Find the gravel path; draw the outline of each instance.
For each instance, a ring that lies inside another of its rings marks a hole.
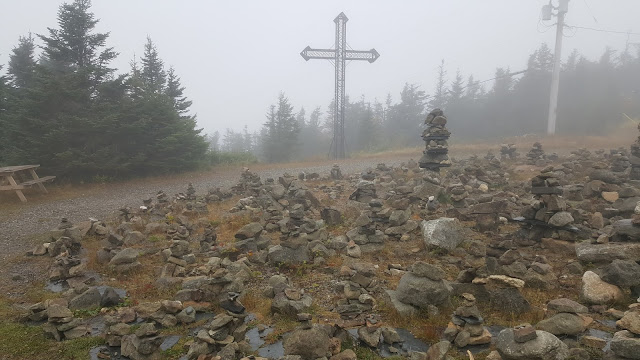
[[[138,206],[142,204],[142,199],[153,197],[160,189],[171,195],[186,191],[187,185],[191,181],[198,194],[202,194],[212,187],[229,188],[237,183],[240,177],[240,168],[233,169],[216,170],[203,174],[178,176],[169,180],[144,182],[138,181],[110,186],[106,189],[99,189],[88,194],[73,198],[40,202],[36,204],[25,203],[16,213],[0,220],[0,262],[24,253],[33,247],[33,243],[27,240],[34,235],[43,233],[57,226],[63,216],[74,222],[84,221],[90,217],[101,219],[105,219],[115,214],[122,206]],[[276,178],[286,172],[296,176],[299,172],[315,172],[327,176],[333,163],[327,162],[319,165],[309,165],[290,167],[280,165],[270,169],[261,169],[253,170],[263,178],[271,177]],[[349,159],[339,163],[344,175],[362,171],[369,167],[374,167],[380,162],[384,162],[388,165],[396,165],[407,159],[387,158],[383,159]]]

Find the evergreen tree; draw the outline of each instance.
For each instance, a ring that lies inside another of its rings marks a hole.
[[[189,109],[193,102],[189,100],[183,95],[185,88],[181,84],[180,79],[176,74],[175,76],[174,68],[170,67],[167,73],[167,86],[166,84],[165,94],[171,98],[173,102],[175,108],[178,113],[183,114],[187,113]]]
[[[298,143],[298,137],[300,130],[299,125],[293,113],[293,107],[283,93],[280,93],[277,106],[272,104],[267,115],[267,122],[263,125],[263,129],[261,133],[262,144],[265,160],[269,162],[284,162],[293,158],[293,152]]]
[[[13,87],[23,89],[27,88],[32,84],[35,73],[36,64],[34,52],[35,48],[34,40],[31,33],[26,37],[20,36],[18,45],[14,48],[10,57],[8,71],[11,83]]]
[[[445,107],[447,99],[446,86],[447,81],[446,78],[446,71],[444,65],[444,58],[439,66],[438,70],[436,86],[434,94],[431,98],[428,103],[429,109],[441,108],[442,109]]]
[[[147,41],[144,48],[143,56],[141,59],[142,67],[140,74],[143,83],[147,91],[154,93],[161,93],[165,90],[165,86],[167,81],[167,75],[164,69],[164,63],[160,58],[157,49],[155,45],[149,36],[147,36]],[[180,91],[179,84],[178,82],[178,88],[172,91]]]

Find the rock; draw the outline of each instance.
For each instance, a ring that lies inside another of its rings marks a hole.
[[[101,301],[102,297],[99,291],[96,287],[92,287],[87,290],[86,291],[70,300],[69,304],[69,308],[72,310],[84,309],[85,310],[99,308],[101,305]]]
[[[524,343],[533,340],[537,338],[537,334],[535,328],[529,324],[525,324],[514,327],[513,332],[514,341],[517,343]]]
[[[577,335],[583,333],[586,329],[583,319],[577,315],[569,313],[558,313],[551,317],[541,321],[536,324],[536,329],[546,331],[555,335]]]
[[[410,213],[409,211],[399,210],[393,210],[389,218],[389,224],[393,227],[395,227],[400,226],[404,224],[408,221],[410,217]]]
[[[368,328],[365,326],[358,328],[357,332],[360,340],[370,347],[377,348],[380,341],[381,334],[383,330],[379,328],[370,332]]]
[[[515,278],[503,275],[490,275],[489,278],[493,283],[499,286],[504,287],[523,288],[525,284],[526,283],[522,280]]]
[[[536,331],[537,338],[524,343],[518,343],[514,341],[513,329],[508,328],[503,330],[498,334],[495,344],[499,353],[503,360],[563,360],[567,358],[569,354],[569,350],[567,346],[554,335],[550,333],[540,330]]]
[[[627,311],[621,319],[616,322],[617,327],[627,330],[636,335],[640,335],[640,312],[636,311]]]
[[[386,290],[386,292],[389,297],[391,304],[399,315],[407,317],[414,316],[418,314],[418,310],[413,306],[402,302],[398,300],[396,291],[392,290]]]
[[[139,244],[143,243],[146,239],[145,235],[142,233],[138,231],[127,231],[124,236],[124,240],[123,240],[125,245],[130,246]]]
[[[139,254],[138,250],[131,248],[125,248],[120,251],[110,260],[109,265],[117,265],[133,263],[137,260]]]
[[[350,349],[348,349],[343,351],[336,355],[332,356],[329,360],[357,360],[357,356],[355,352]]]
[[[362,251],[359,245],[355,244],[354,242],[350,242],[348,246],[347,247],[347,255],[354,258],[360,258],[362,255]]]
[[[73,317],[73,313],[70,311],[68,307],[60,305],[54,304],[53,305],[49,305],[46,310],[47,317],[48,317],[50,321],[54,321],[66,318],[70,318]]]
[[[235,238],[240,240],[244,240],[250,238],[254,238],[258,236],[263,230],[262,224],[258,223],[251,223],[244,226],[235,234]]]
[[[384,342],[385,343],[390,345],[394,343],[398,343],[402,342],[402,340],[400,336],[395,329],[386,327],[382,329],[382,334]]]
[[[111,287],[106,287],[101,297],[100,304],[101,307],[110,307],[118,305],[122,300],[122,299],[118,293]]]
[[[563,227],[570,224],[574,222],[574,219],[570,213],[565,211],[561,211],[561,212],[556,213],[549,219],[548,223],[553,226],[559,227]]]
[[[452,250],[465,240],[464,229],[458,220],[453,218],[439,218],[439,219],[427,221],[426,220],[421,223],[421,227],[423,235],[423,239],[427,247],[436,247],[448,250]]]
[[[468,344],[469,346],[470,339],[471,337],[468,331],[464,330],[461,330],[457,335],[454,341],[454,343],[458,348],[462,348],[467,346]]]
[[[508,287],[506,288],[497,288],[489,289],[489,301],[492,307],[493,308],[508,313],[521,314],[530,311],[531,307],[528,301],[525,299],[517,288]]]
[[[301,329],[295,330],[283,339],[284,355],[298,355],[305,359],[316,359],[331,356],[330,350],[329,349],[330,339],[326,332],[323,331],[316,327],[309,329]]]
[[[620,243],[594,244],[585,241],[577,244],[576,247],[576,254],[579,261],[586,263],[596,263],[611,262],[616,259],[636,261],[640,261],[640,243]]]
[[[586,271],[582,278],[582,287],[581,296],[584,301],[590,304],[607,304],[623,299],[623,292],[616,286],[602,281],[598,275],[591,271]]]
[[[572,313],[576,314],[581,313],[587,313],[588,311],[587,307],[576,302],[572,300],[564,298],[556,299],[550,301],[547,305],[547,309],[557,312]]]
[[[624,288],[640,285],[640,265],[634,261],[624,260],[616,260],[601,269],[600,274],[601,279],[606,282]]]
[[[425,277],[419,277],[411,273],[406,273],[401,279],[396,290],[396,295],[398,300],[404,303],[416,306],[420,308],[425,308],[429,305],[441,306],[442,305],[450,305],[450,300],[451,288],[442,281],[435,281]]]
[[[601,193],[601,195],[603,199],[610,203],[613,203],[619,199],[619,193],[617,192],[605,192],[607,191]]]
[[[640,359],[640,338],[634,337],[632,333],[628,331],[624,330],[615,333],[611,342],[611,350],[617,355],[624,358],[629,359]]]
[[[428,350],[426,354],[426,360],[444,360],[446,357],[446,355],[449,350],[451,346],[450,342],[445,340],[432,345]]]
[[[411,266],[409,270],[412,273],[416,276],[421,277],[425,277],[432,280],[437,281],[442,280],[445,276],[445,272],[437,266],[420,261],[418,261]]]
[[[326,222],[324,223],[328,226],[336,226],[342,223],[342,214],[338,210],[331,208],[325,208],[321,210],[321,218]]]

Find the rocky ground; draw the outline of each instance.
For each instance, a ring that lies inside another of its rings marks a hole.
[[[452,166],[439,174],[421,169],[415,161],[376,163],[355,162],[321,167],[226,173],[215,178],[194,178],[191,185],[179,180],[160,188],[143,185],[27,209],[22,215],[52,219],[32,228],[28,222],[3,224],[11,240],[31,228],[34,234],[53,227],[32,244],[6,246],[5,294],[0,297],[0,313],[8,319],[0,322],[0,336],[10,336],[0,347],[8,359],[47,358],[55,349],[57,358],[83,356],[106,359],[245,359],[252,358],[315,359],[375,359],[381,357],[420,359],[640,359],[640,182],[635,179],[640,158],[624,149],[592,152],[582,149],[563,156],[547,153],[537,144],[519,157],[511,146],[502,146],[502,155],[475,156],[452,161]],[[28,340],[19,334],[29,334],[40,345],[25,353],[20,344]],[[66,212],[48,213],[60,207]]]

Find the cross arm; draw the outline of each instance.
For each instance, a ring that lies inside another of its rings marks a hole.
[[[331,60],[335,59],[336,55],[336,49],[313,49],[308,46],[299,54],[307,61],[311,59],[322,59]],[[345,50],[345,60],[365,60],[371,63],[377,60],[380,55],[375,49],[372,49],[367,51],[361,50]]]

